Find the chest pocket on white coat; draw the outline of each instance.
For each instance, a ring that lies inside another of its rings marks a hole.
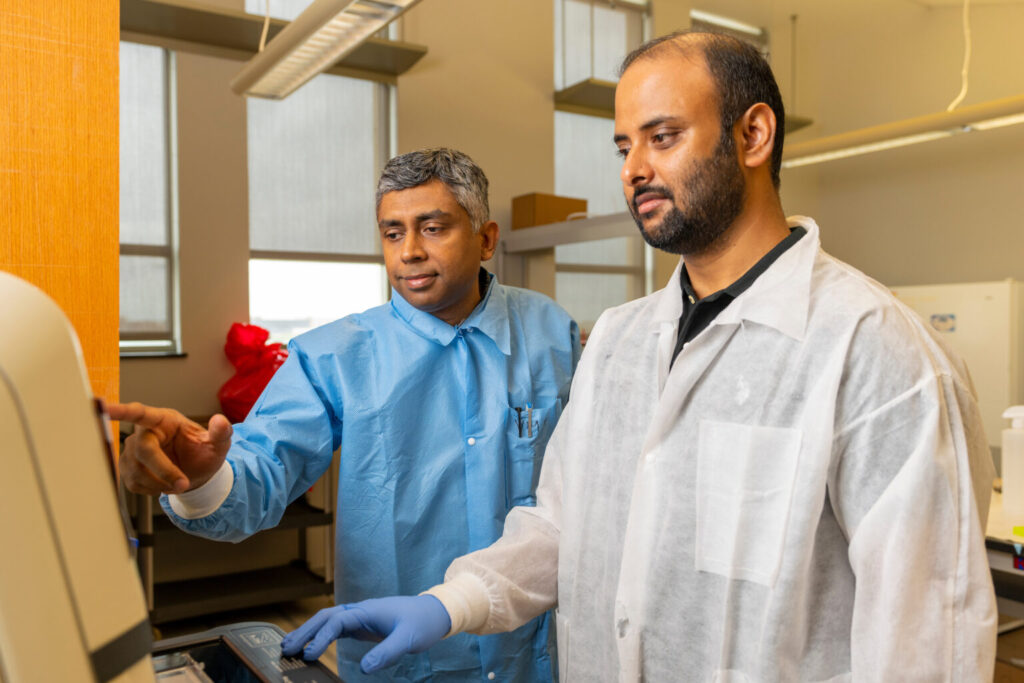
[[[702,420],[699,425],[697,483],[697,509],[695,561],[697,570],[711,572],[733,579],[747,580],[769,586],[774,584],[780,564],[790,512],[802,434],[798,429],[755,426]]]
[[[506,465],[506,504],[508,508],[519,505],[533,506],[536,502],[535,494],[545,448],[560,415],[562,407],[561,400],[556,398],[552,401],[529,409],[523,406],[509,408],[506,432],[507,446]]]

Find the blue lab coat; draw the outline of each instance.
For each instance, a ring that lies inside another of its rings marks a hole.
[[[580,351],[578,327],[563,309],[541,294],[500,285],[492,275],[483,300],[461,325],[454,327],[409,305],[396,291],[389,303],[298,335],[289,345],[289,355],[245,420],[235,428],[228,461],[235,475],[230,495],[214,513],[191,521],[175,516],[164,495],[162,505],[181,529],[215,539],[238,540],[279,523],[286,505],[304,493],[329,467],[334,449],[341,448],[336,517],[335,599],[338,604],[397,594],[416,594],[442,581],[447,565],[456,557],[489,545],[501,535],[506,514],[514,505],[532,505],[544,447],[564,406]],[[420,655],[410,655],[375,677],[361,674],[358,661],[373,644],[344,639],[338,642],[339,674],[345,681],[549,681],[557,677],[551,620],[545,614],[510,633],[486,636],[457,634]]]

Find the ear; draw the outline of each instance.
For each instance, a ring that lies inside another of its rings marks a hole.
[[[775,140],[776,120],[774,113],[766,103],[757,103],[749,108],[738,122],[738,150],[741,156],[741,163],[748,168],[753,169],[770,163]]]
[[[492,258],[496,250],[499,238],[500,230],[498,224],[494,221],[489,221],[480,227],[478,232],[481,242],[481,261],[486,261]]]

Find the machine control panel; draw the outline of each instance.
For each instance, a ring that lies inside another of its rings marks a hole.
[[[157,642],[153,649],[154,667],[158,681],[170,683],[203,683],[225,681],[233,683],[342,683],[340,679],[318,661],[308,662],[298,658],[281,656],[280,644],[285,633],[272,623],[244,622],[186,636]]]

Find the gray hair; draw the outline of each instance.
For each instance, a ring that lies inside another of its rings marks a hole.
[[[474,232],[489,220],[488,193],[488,181],[486,175],[468,155],[453,149],[445,148],[432,148],[420,150],[397,156],[388,161],[381,174],[376,191],[376,207],[379,211],[383,196],[390,192],[414,188],[436,179],[444,183],[452,193],[457,202],[469,216]]]

